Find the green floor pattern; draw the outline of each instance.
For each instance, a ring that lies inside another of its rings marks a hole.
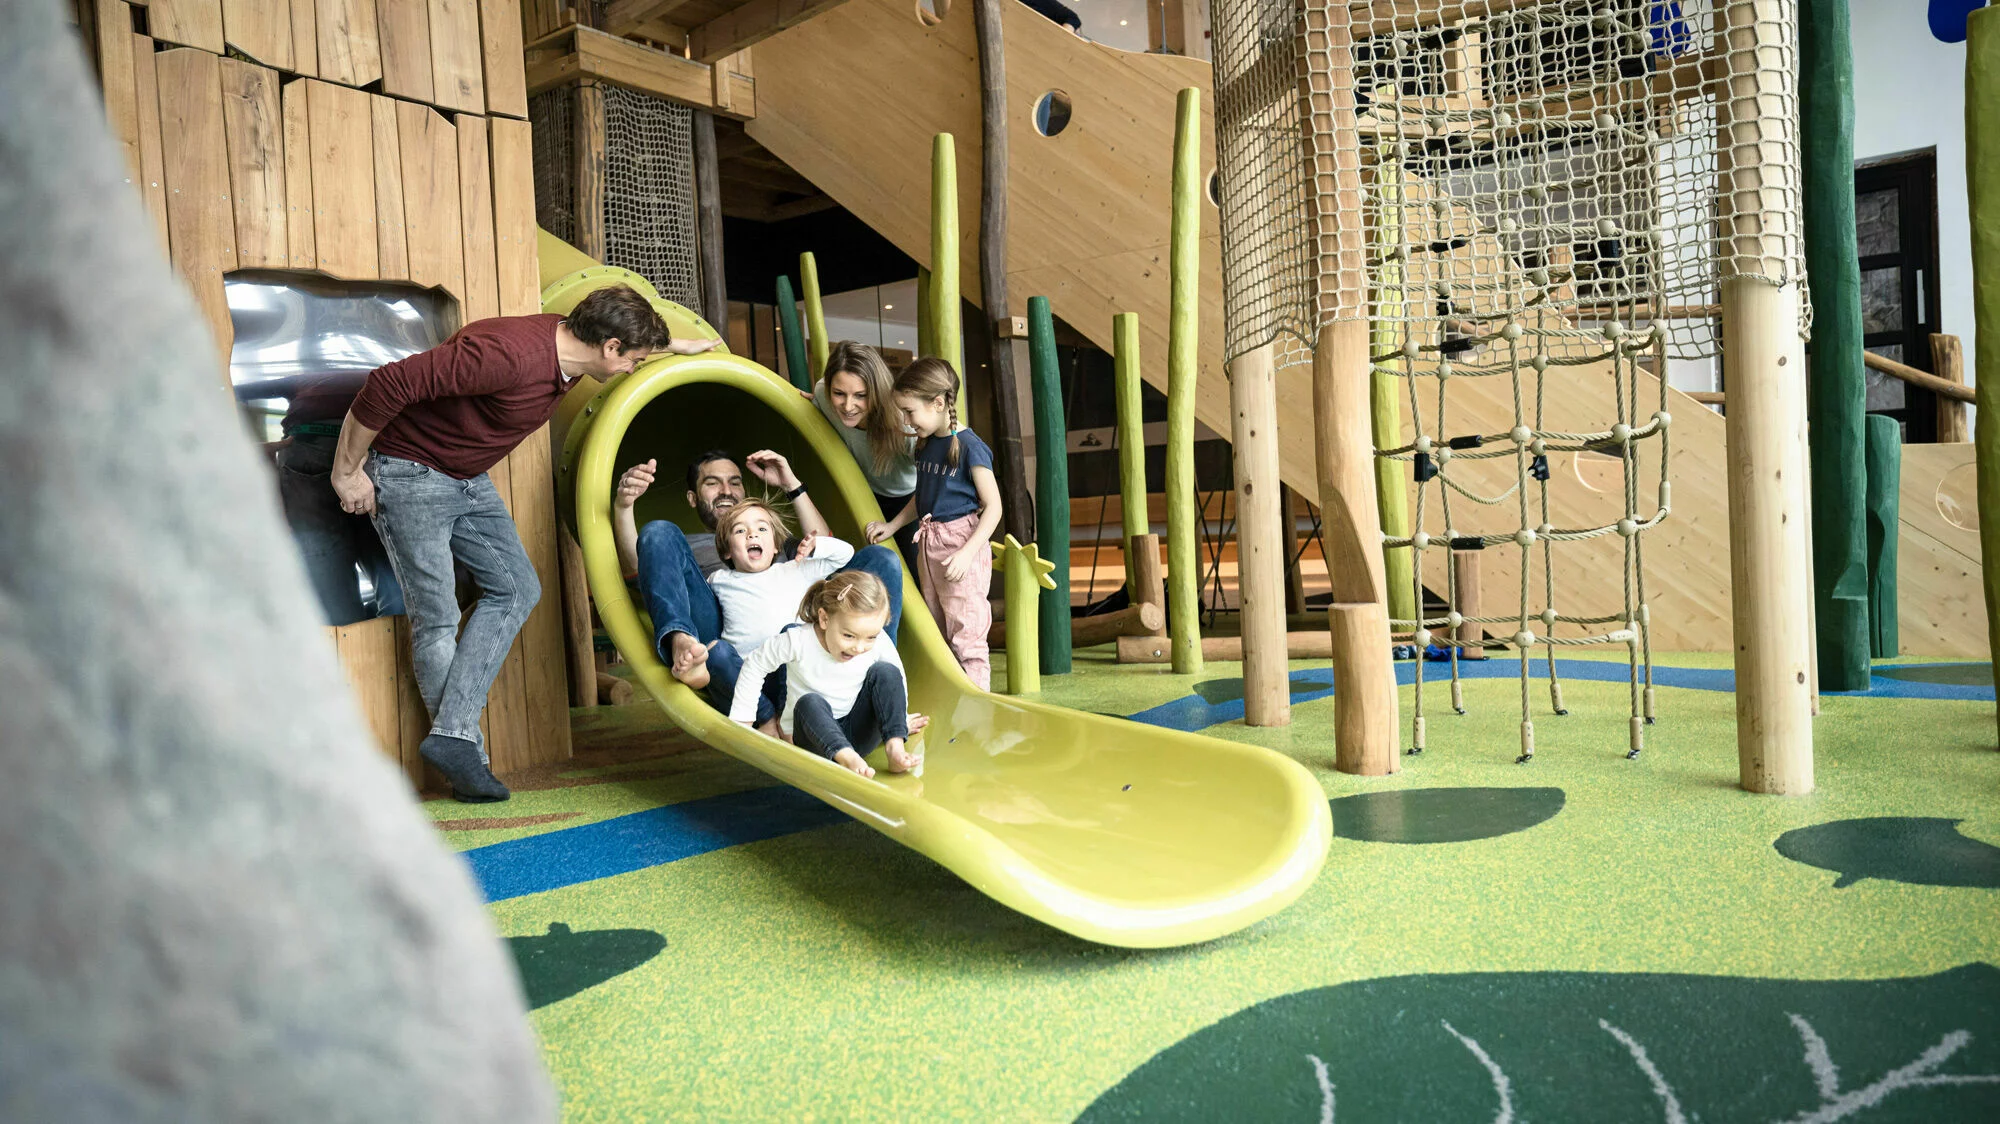
[[[1435,694],[1428,751],[1391,778],[1361,779],[1331,772],[1333,698],[1298,705],[1289,728],[1210,727],[1206,735],[1270,746],[1311,767],[1330,797],[1449,786],[1560,788],[1560,812],[1499,837],[1419,846],[1336,838],[1320,880],[1290,909],[1237,935],[1194,948],[1139,953],[1090,945],[1010,913],[925,859],[854,823],[808,831],[495,904],[497,928],[509,938],[616,930],[659,934],[664,947],[628,970],[546,1004],[531,1014],[571,1120],[1072,1120],[1162,1052],[1258,1004],[1360,980],[1461,973],[1667,973],[1789,981],[1859,981],[1926,976],[2000,959],[2000,891],[1867,879],[1835,889],[1838,872],[1786,859],[1773,846],[1783,833],[1866,816],[1946,818],[1969,840],[2000,845],[2000,762],[1992,703],[1827,697],[1817,729],[1818,792],[1799,799],[1760,798],[1737,790],[1732,695],[1666,688],[1642,759],[1625,760],[1626,696],[1622,684],[1568,682],[1566,719],[1546,714],[1546,686],[1535,684],[1537,760],[1518,766],[1518,685],[1492,680],[1466,683],[1469,714],[1460,718]],[[643,705],[578,713],[578,745],[613,742],[619,750],[490,808],[427,803],[449,845],[462,849],[770,782],[763,775],[685,740]],[[1044,676],[1044,700],[1085,710],[1130,713],[1193,693],[1196,682],[1241,674],[1238,664],[1214,664],[1200,677],[1116,664],[1085,651],[1071,676]],[[1781,1049],[1768,1066],[1798,1068],[1797,1038]],[[1679,666],[1717,666],[1714,657],[1665,657]],[[1930,1118],[1951,1118],[1959,1109],[1929,1105]],[[1519,1032],[1533,1034],[1533,1011],[1521,1011]]]

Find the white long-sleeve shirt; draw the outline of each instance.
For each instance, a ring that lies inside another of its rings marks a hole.
[[[722,611],[721,638],[733,645],[741,656],[747,656],[789,624],[798,621],[798,606],[808,589],[852,560],[856,550],[851,544],[824,534],[817,538],[813,557],[775,563],[760,573],[743,572],[725,566],[707,576]]]
[[[808,692],[824,697],[836,717],[844,717],[852,711],[869,668],[878,663],[889,663],[900,671],[904,670],[895,646],[885,632],[871,650],[843,662],[826,651],[811,624],[783,630],[745,658],[730,709],[730,719],[745,725],[755,725],[758,700],[765,678],[780,666],[787,668],[786,701],[780,717],[781,729],[791,735],[797,699]]]

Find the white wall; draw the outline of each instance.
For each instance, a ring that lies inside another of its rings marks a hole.
[[[1937,163],[1938,219],[1942,332],[1959,335],[1968,356],[1975,351],[1969,221],[1966,187],[1964,116],[1965,44],[1943,44],[1929,33],[1923,0],[1850,0],[1855,77],[1855,158],[1861,160],[1935,146]]]

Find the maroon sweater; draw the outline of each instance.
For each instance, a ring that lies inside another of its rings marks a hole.
[[[487,318],[466,326],[441,345],[374,370],[352,405],[352,415],[361,425],[380,431],[372,448],[383,454],[419,462],[459,479],[475,477],[506,457],[521,441],[547,422],[574,380],[565,380],[559,369],[554,337],[560,315]]]

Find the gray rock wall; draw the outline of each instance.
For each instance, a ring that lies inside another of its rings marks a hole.
[[[0,1121],[492,1121],[552,1119],[556,1106],[512,969],[464,867],[441,845],[398,774],[372,744],[348,693],[280,518],[272,483],[217,385],[218,363],[197,308],[173,278],[108,132],[83,52],[52,0],[0,2]]]

